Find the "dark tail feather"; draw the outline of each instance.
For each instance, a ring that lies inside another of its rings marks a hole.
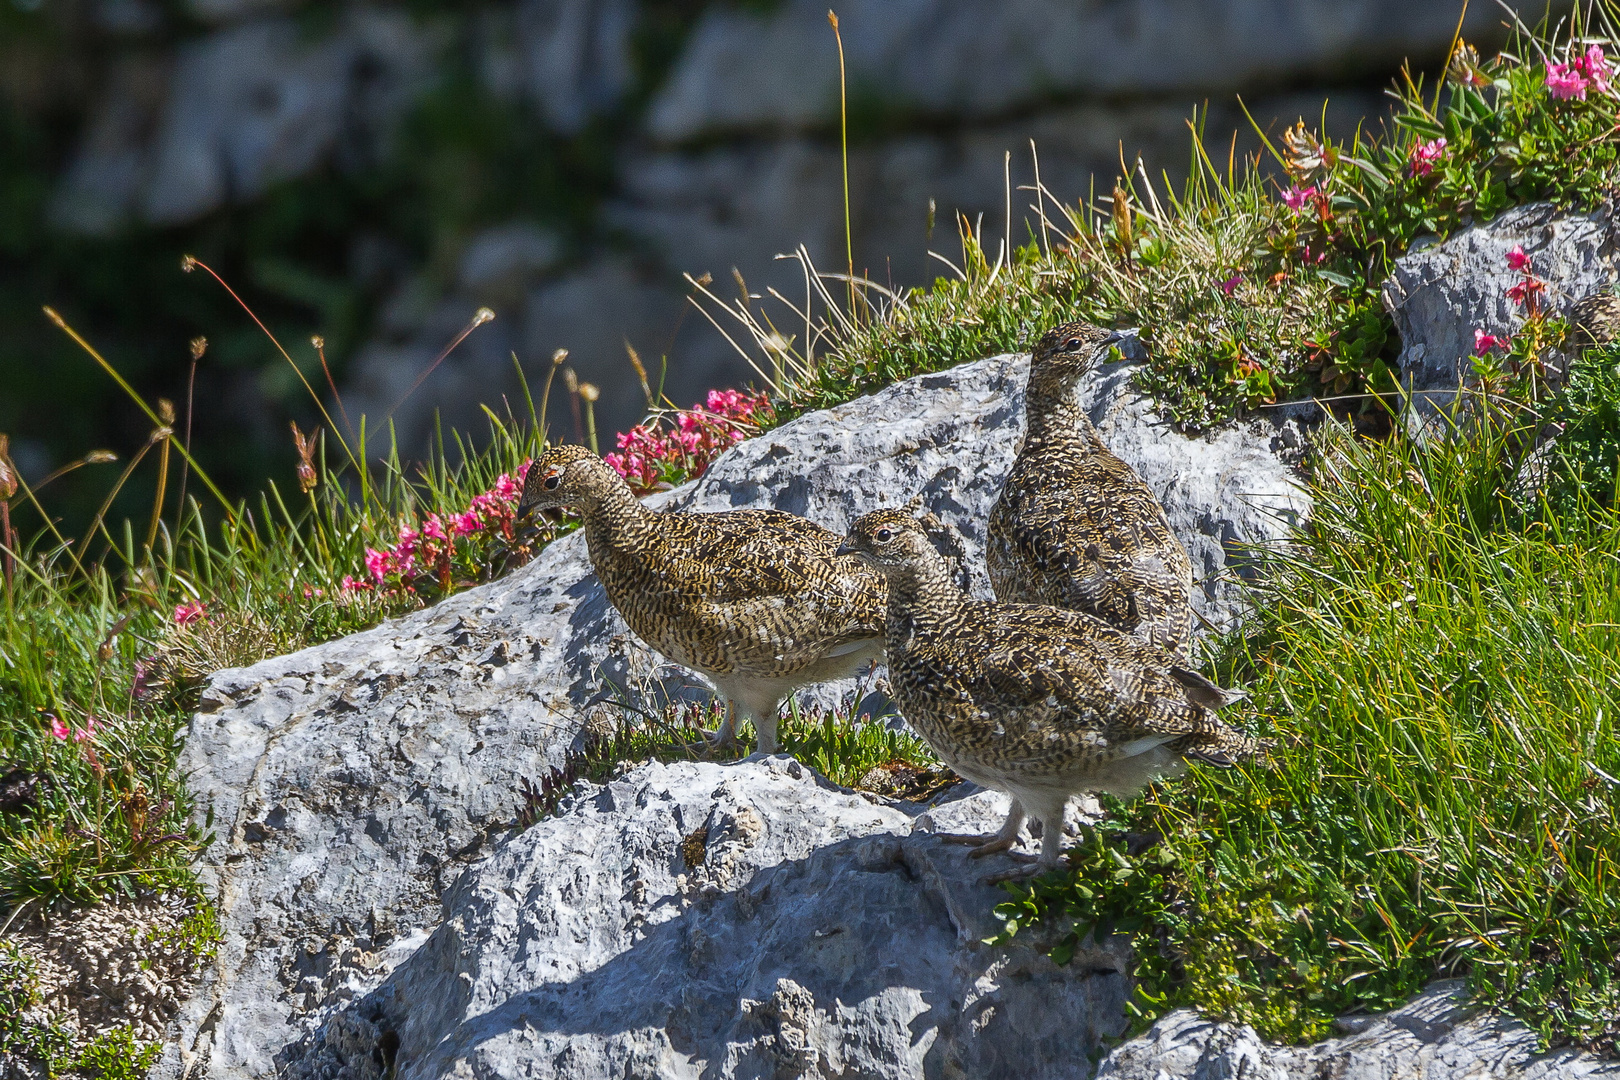
[[[1194,704],[1210,710],[1216,710],[1241,700],[1247,695],[1240,691],[1231,691],[1223,689],[1199,673],[1180,666],[1172,666],[1169,673],[1185,690],[1188,700]]]

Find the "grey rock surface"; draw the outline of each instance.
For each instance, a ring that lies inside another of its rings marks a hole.
[[[1468,1005],[1464,980],[1437,981],[1407,1005],[1378,1017],[1357,1017],[1341,1026],[1356,1029],[1349,1035],[1302,1047],[1276,1046],[1261,1040],[1251,1027],[1210,1022],[1185,1009],[1169,1014],[1141,1036],[1115,1049],[1100,1065],[1095,1080],[1309,1080],[1327,1076],[1342,1080],[1476,1080],[1483,1077],[1546,1080],[1620,1076],[1620,1063],[1567,1049],[1538,1054],[1536,1034],[1520,1023]]]
[[[524,86],[554,130],[577,134],[592,118],[614,108],[630,86],[632,78],[631,39],[639,14],[633,0],[525,0],[516,7]]]
[[[1254,0],[1218,4],[1200,0],[1133,0],[1104,4],[1033,0],[988,5],[970,0],[851,0],[838,9],[850,86],[858,93],[880,94],[891,110],[980,121],[1066,97],[1132,97],[1232,88],[1396,63],[1405,55],[1443,55],[1457,26],[1456,5],[1428,0],[1296,0],[1287,4]],[[840,64],[821,0],[789,0],[762,14],[719,6],[705,15],[648,114],[647,128],[659,141],[680,142],[735,133],[837,126]],[[1465,30],[1471,37],[1497,26],[1497,11],[1471,8]]]
[[[1474,330],[1505,337],[1523,325],[1523,309],[1505,294],[1522,276],[1508,267],[1507,253],[1521,245],[1535,274],[1549,284],[1543,302],[1546,308],[1559,313],[1620,277],[1620,227],[1609,208],[1578,215],[1562,214],[1549,204],[1532,204],[1510,209],[1491,221],[1459,232],[1441,243],[1419,244],[1396,261],[1394,273],[1384,287],[1383,298],[1403,342],[1399,362],[1402,381],[1425,410],[1451,402],[1460,383],[1472,376],[1468,358],[1475,351]]]
[[[733,1077],[932,1076],[1054,1078],[1084,1075],[1087,1051],[1121,1030],[1128,987],[1120,945],[1085,949],[1061,968],[1027,945],[1001,950],[980,943],[999,928],[992,909],[1005,894],[977,882],[985,870],[959,845],[942,843],[907,813],[834,788],[791,759],[775,756],[728,767],[707,764],[643,765],[601,788],[581,784],[568,807],[470,870],[446,897],[442,926],[379,988],[284,1057],[288,1078],[378,1080],[383,1074],[378,1046],[391,1045],[399,1080],[435,1077]],[[985,792],[957,808],[956,820],[978,830],[994,829],[1006,803]]]
[[[294,1042],[334,1008],[371,988],[439,917],[439,899],[461,871],[504,834],[520,802],[518,784],[557,763],[580,731],[605,681],[684,695],[686,683],[629,635],[591,576],[578,535],[561,540],[514,574],[363,633],[213,677],[179,762],[218,839],[204,854],[203,877],[218,894],[225,940],[201,993],[186,1006],[163,1076],[207,1063],[213,1077],[269,1077],[276,1049]],[[701,480],[659,499],[701,511],[772,505],[840,530],[861,512],[914,498],[954,530],[973,587],[988,596],[982,564],[983,523],[1021,436],[1025,356],[1002,356],[919,377],[834,409],[812,413],[728,451]],[[1242,543],[1275,539],[1308,504],[1274,450],[1297,442],[1297,431],[1269,425],[1191,441],[1156,423],[1147,404],[1129,389],[1129,361],[1102,368],[1089,385],[1091,414],[1105,437],[1154,486],[1204,578],[1194,604],[1213,623],[1231,620],[1243,602],[1229,575],[1243,570]]]
[[[254,200],[278,181],[305,174],[319,164],[334,161],[354,168],[378,160],[394,125],[429,76],[441,37],[401,12],[366,7],[342,13],[333,32],[310,39],[292,17],[266,17],[228,25],[181,47],[160,82],[149,73],[157,61],[135,58],[123,65],[133,73],[112,79],[77,154],[56,193],[53,214],[59,224],[85,232],[107,233],[135,218],[161,226],[190,222],[224,205]],[[220,19],[247,11],[243,5],[220,5]],[[151,101],[154,85],[164,97],[160,107]]]

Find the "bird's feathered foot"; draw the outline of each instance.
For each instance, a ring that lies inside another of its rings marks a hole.
[[[1036,877],[1055,868],[1044,863],[1036,856],[1014,854],[1022,860],[1028,860],[1024,864],[1007,870],[979,878],[980,885],[997,885],[1005,882],[1025,880]]]

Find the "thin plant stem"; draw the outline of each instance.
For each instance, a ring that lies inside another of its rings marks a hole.
[[[3,573],[8,614],[13,609],[13,551],[16,546],[9,513],[9,501],[0,499],[0,569]]]
[[[460,344],[478,327],[495,318],[494,312],[488,307],[480,307],[470,321],[462,330],[441,352],[435,359],[418,377],[406,392],[388,411],[385,418],[391,420],[395,414],[456,347]]]
[[[206,346],[206,339],[198,338],[193,342],[192,353],[187,382],[186,412],[184,445],[189,454],[191,442],[192,423],[194,407],[194,389],[197,366]],[[180,534],[184,515],[188,462],[183,458],[177,496],[177,512],[175,529],[176,537]]]
[[[325,419],[329,427],[336,428],[322,401],[313,389],[301,370],[277,339],[247,304],[235,292],[224,279],[205,263],[187,254],[182,261],[182,271],[189,272],[194,267],[200,267],[218,282],[249,316],[269,339],[295,373]],[[345,443],[344,448],[353,463],[359,465]]]
[[[544,381],[539,411],[538,430],[542,447],[549,443],[549,434],[547,426],[547,413],[551,387],[556,374],[568,357],[568,349],[560,348],[553,352],[551,365]]]
[[[848,274],[849,306],[852,317],[857,317],[855,295],[855,278],[853,266],[851,210],[848,168],[847,97],[847,82],[845,60],[838,17],[833,9],[828,9],[828,19],[835,36],[839,58],[840,76],[840,120],[842,171],[847,270]]]
[[[68,335],[98,363],[157,426],[163,426],[158,415],[111,364],[55,311],[48,306],[43,309],[48,318]],[[188,450],[176,442],[176,449],[209,489],[224,509],[228,518],[235,520],[236,512],[232,505],[208,475],[192,457]],[[171,430],[168,438],[174,442],[175,437]]]

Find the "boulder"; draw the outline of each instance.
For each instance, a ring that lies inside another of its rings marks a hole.
[[[633,76],[632,39],[638,16],[635,0],[523,0],[517,6],[518,37],[524,83],[529,94],[555,131],[578,134],[591,119],[614,109],[631,86]]]
[[[1443,56],[1457,27],[1457,5],[1439,0],[1294,0],[1213,4],[1203,0],[1127,0],[1102,5],[1045,0],[989,5],[966,0],[850,0],[839,7],[849,90],[858,100],[880,100],[887,116],[919,115],[973,123],[1035,108],[1057,98],[1185,95],[1333,76],[1396,65],[1405,57]],[[707,140],[729,133],[836,128],[839,114],[839,57],[821,0],[789,0],[763,14],[720,5],[706,12],[648,112],[647,129],[665,144]],[[1470,37],[1498,32],[1498,12],[1471,8],[1463,28]]]
[[[528,567],[366,632],[213,677],[180,755],[199,818],[217,837],[203,855],[202,876],[218,897],[224,939],[202,991],[186,1006],[162,1075],[177,1075],[206,1061],[214,1078],[271,1076],[277,1051],[299,1040],[335,1008],[369,990],[441,920],[440,899],[463,870],[506,837],[521,802],[518,785],[560,762],[608,684],[663,697],[689,693],[688,684],[629,635],[589,571],[581,535],[550,544]],[[988,596],[983,564],[984,521],[1020,439],[1026,356],[999,356],[911,379],[843,406],[806,415],[728,451],[701,480],[656,498],[664,505],[706,511],[770,505],[840,529],[866,510],[918,500],[954,532],[969,585]],[[1277,452],[1299,446],[1297,429],[1266,424],[1189,440],[1161,423],[1129,385],[1134,361],[1104,366],[1087,385],[1089,410],[1104,436],[1157,490],[1201,577],[1194,606],[1210,623],[1225,624],[1242,610],[1243,544],[1275,541],[1309,505]],[[850,692],[852,683],[823,691],[823,700]],[[900,821],[871,810],[892,832]]]
[[[580,1080],[609,1076],[705,1079],[849,1076],[1079,1078],[1125,1028],[1129,954],[1122,937],[1086,942],[1064,967],[1043,956],[1053,931],[1026,933],[1005,949],[983,943],[1001,928],[993,909],[1005,894],[981,882],[986,867],[932,833],[994,830],[1006,808],[1004,795],[959,789],[926,811],[838,789],[788,757],[762,757],[734,766],[645,763],[601,787],[583,781],[547,819],[468,870],[445,897],[443,923],[379,987],[276,1056],[286,1080],[426,1080],[467,1076]],[[1570,1050],[1538,1055],[1536,1034],[1519,1023],[1467,1004],[1465,981],[1449,979],[1387,1015],[1343,1018],[1344,1036],[1301,1047],[1270,1045],[1247,1026],[1216,1023],[1180,1009],[1102,1058],[1096,1080],[1269,1080],[1451,1078],[1510,1075],[1535,1080],[1620,1074],[1620,1065]]]
[[[1218,1077],[1246,1077],[1255,1080],[1314,1080],[1321,1077],[1350,1080],[1470,1080],[1481,1077],[1512,1077],[1518,1080],[1574,1080],[1585,1077],[1620,1075],[1620,1063],[1568,1048],[1539,1054],[1537,1034],[1521,1023],[1468,1004],[1465,980],[1444,980],[1433,984],[1408,1004],[1381,1016],[1347,1017],[1337,1023],[1348,1034],[1308,1046],[1280,1046],[1266,1043],[1248,1026],[1211,1022],[1186,1009],[1170,1013],[1143,1035],[1115,1049],[1100,1065],[1095,1080],[1211,1080]]]
[[[1462,380],[1470,378],[1475,329],[1505,337],[1523,325],[1523,309],[1505,294],[1522,276],[1508,267],[1507,253],[1522,246],[1536,275],[1549,284],[1542,303],[1559,314],[1579,300],[1614,282],[1620,271],[1620,228],[1609,206],[1583,215],[1562,213],[1548,203],[1519,206],[1439,242],[1418,242],[1396,262],[1394,272],[1383,288],[1383,299],[1401,337],[1400,376],[1423,415],[1452,401]]]
[[[962,847],[930,836],[935,820],[835,788],[790,758],[773,756],[730,767],[696,763],[642,765],[602,788],[580,784],[567,811],[528,830],[466,874],[446,898],[443,924],[379,989],[335,1017],[281,1062],[288,1078],[380,1080],[389,1064],[401,1080],[462,1076],[570,1078],[836,1076],[1069,1078],[1085,1068],[1086,1054],[1123,1029],[1127,953],[1116,943],[1089,949],[1061,968],[1026,944],[1005,950],[981,944],[1000,927],[992,908],[1005,894],[977,882],[985,870]],[[949,810],[953,827],[994,830],[1006,800],[985,792]]]
[[[171,63],[130,59],[119,66],[55,195],[53,217],[59,225],[82,232],[107,234],[135,217],[160,226],[187,223],[225,205],[255,200],[277,181],[303,175],[320,164],[334,161],[349,168],[375,164],[394,125],[429,77],[442,34],[421,27],[405,13],[368,9],[344,12],[333,31],[310,39],[294,18],[270,16],[225,26],[180,48]],[[259,6],[233,2],[205,14],[227,20]],[[151,100],[155,92],[163,95],[161,107]]]

